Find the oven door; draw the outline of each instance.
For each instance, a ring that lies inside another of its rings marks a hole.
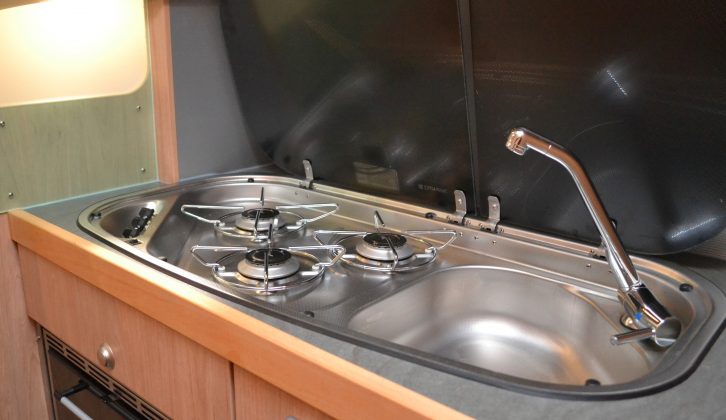
[[[58,420],[93,419],[147,419],[160,420],[169,418],[163,414],[92,364],[83,357],[47,331],[43,330],[44,345],[55,418]]]

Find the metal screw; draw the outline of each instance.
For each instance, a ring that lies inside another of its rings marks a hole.
[[[585,380],[585,386],[599,386],[602,384],[596,379],[592,378]]]
[[[6,126],[6,122],[2,120],[0,120],[0,128],[5,128]]]
[[[139,112],[142,110],[142,106],[141,105],[137,105],[136,107],[136,111]]]
[[[496,244],[496,240],[492,240],[491,242],[492,244]]]
[[[693,291],[693,286],[691,284],[683,283],[679,285],[679,290],[683,292],[690,292],[692,289]]]
[[[587,264],[586,265],[587,268],[591,268],[593,266],[589,263]]]
[[[146,168],[142,167],[141,169],[140,167],[140,172],[144,173],[146,172]]]
[[[14,193],[13,192],[9,192],[8,194],[8,198],[11,199],[15,198],[14,197]]]

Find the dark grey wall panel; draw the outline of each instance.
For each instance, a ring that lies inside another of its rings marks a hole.
[[[336,1],[286,0],[230,1],[222,1],[222,19],[228,50],[242,105],[254,141],[259,143],[281,168],[303,175],[301,160],[310,159],[320,181],[368,192],[453,210],[453,189],[462,189],[471,195],[473,190],[467,129],[461,46],[456,0],[429,0],[424,6],[417,0]]]
[[[222,173],[262,163],[269,161],[257,145],[249,140],[234,84],[221,30],[218,1],[206,0],[176,0],[171,2],[171,24],[176,114],[180,175],[185,178],[212,173]]]
[[[619,2],[592,2],[570,1],[543,2],[521,1],[472,1],[471,6],[474,69],[481,195],[495,194],[501,197],[503,217],[507,222],[581,239],[597,241],[598,236],[572,180],[561,167],[540,156],[530,154],[520,158],[504,149],[507,131],[516,126],[525,126],[570,148],[583,162],[629,249],[645,253],[667,253],[685,250],[721,232],[726,223],[726,6],[723,1],[661,2],[641,1]]]
[[[227,171],[264,162],[268,154],[280,168],[302,176],[301,159],[309,158],[322,181],[368,192],[450,209],[452,189],[462,189],[485,204],[487,194],[501,197],[504,222],[597,243],[597,234],[571,179],[562,168],[539,156],[516,157],[504,148],[505,135],[513,126],[525,126],[569,147],[583,162],[615,220],[628,250],[646,253],[669,253],[685,250],[723,231],[726,223],[726,25],[726,4],[713,0],[693,2],[598,2],[470,1],[470,18],[458,23],[457,5],[467,6],[466,0],[396,1],[239,0],[216,2],[180,0],[171,3],[180,154],[183,177]],[[473,62],[463,70],[461,28],[466,29],[471,28]],[[473,74],[475,120],[467,121],[465,74]],[[485,209],[471,209],[486,217]]]

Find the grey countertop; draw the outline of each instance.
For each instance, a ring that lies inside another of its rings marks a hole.
[[[243,312],[366,369],[471,416],[484,419],[601,419],[626,418],[649,419],[726,419],[726,391],[721,387],[726,385],[726,336],[719,337],[694,373],[683,382],[665,391],[644,397],[611,401],[576,401],[538,397],[498,388],[426,367],[322,334],[214,296]],[[69,231],[101,245],[106,246],[80,230],[76,223],[78,215],[87,206],[108,197],[151,188],[159,184],[148,184],[134,187],[106,192],[29,208],[29,212]],[[722,289],[726,291],[726,262],[688,255],[682,255],[668,259],[696,272],[709,279]]]

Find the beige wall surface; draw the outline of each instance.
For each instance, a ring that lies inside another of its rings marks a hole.
[[[0,108],[0,212],[54,200],[156,180],[157,174],[151,80],[148,78],[141,88],[131,94],[101,98]]]

